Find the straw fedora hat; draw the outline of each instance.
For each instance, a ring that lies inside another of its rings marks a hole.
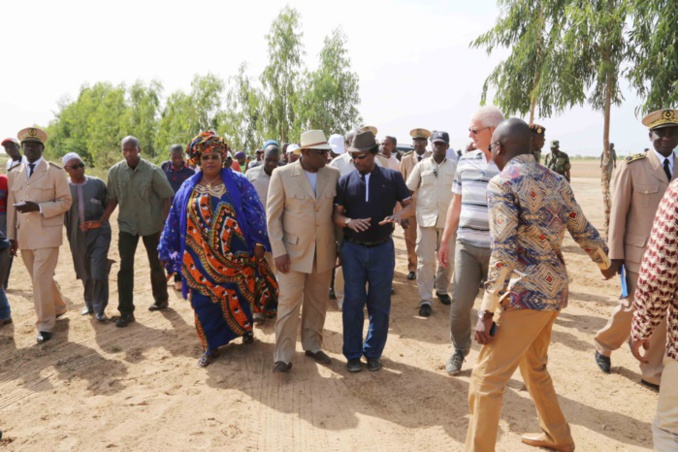
[[[299,150],[306,149],[311,149],[330,150],[332,149],[327,140],[322,130],[310,130],[305,132],[301,136],[299,146]]]

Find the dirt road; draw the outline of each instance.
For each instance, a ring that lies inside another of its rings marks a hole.
[[[397,264],[390,331],[382,372],[348,374],[341,351],[341,314],[332,301],[327,315],[325,345],[334,362],[325,368],[305,358],[299,344],[290,375],[272,374],[273,326],[271,322],[256,330],[254,345],[230,344],[215,363],[203,370],[194,365],[200,353],[190,306],[171,290],[170,310],[153,314],[146,309],[152,302],[143,249],[137,253],[135,302],[137,322],[122,330],[78,315],[83,306],[80,281],[75,280],[67,244],[62,248],[56,276],[68,301],[70,312],[59,322],[54,340],[42,346],[36,346],[31,287],[21,260],[15,261],[8,294],[13,311],[14,325],[0,330],[0,428],[5,432],[0,447],[9,450],[238,450],[384,450],[461,450],[468,422],[467,396],[470,372],[479,351],[476,344],[467,360],[463,374],[457,378],[448,377],[443,365],[452,350],[449,340],[449,308],[437,303],[430,319],[417,317],[418,303],[415,284],[406,280],[405,245],[400,231],[396,234]],[[601,374],[593,361],[592,335],[605,323],[620,289],[617,281],[605,283],[594,265],[568,236],[565,248],[571,283],[570,305],[559,317],[554,328],[549,367],[579,451],[651,450],[651,423],[656,407],[656,394],[640,386],[637,365],[626,348],[613,355],[613,374]],[[520,444],[520,434],[539,430],[533,405],[517,372],[505,392],[497,450],[511,451],[534,450]],[[588,176],[596,162],[576,162],[572,180],[579,203],[595,225],[602,226],[602,199],[597,179],[577,177],[578,171]],[[116,265],[112,271],[110,316],[117,313]],[[115,237],[110,257],[119,261]]]

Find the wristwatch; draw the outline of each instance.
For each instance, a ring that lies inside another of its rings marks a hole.
[[[343,227],[348,227],[349,223],[353,220],[350,218],[346,218],[345,221],[345,226]]]
[[[478,315],[479,319],[489,319],[493,318],[494,313],[486,310],[480,310],[482,311],[478,311]]]

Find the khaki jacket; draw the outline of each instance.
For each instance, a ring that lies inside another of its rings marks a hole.
[[[55,164],[43,160],[35,169],[32,177],[28,179],[26,168],[27,164],[23,163],[12,170],[8,175],[7,234],[9,239],[17,240],[19,249],[33,250],[44,248],[59,247],[62,243],[62,228],[64,224],[64,213],[69,210],[72,203],[72,199],[66,173],[63,169]],[[31,201],[39,204],[41,212],[19,213],[13,205],[23,201]]]
[[[337,169],[326,166],[317,172],[316,196],[299,160],[292,164],[277,168],[272,174],[268,192],[267,209],[266,207],[268,232],[274,258],[287,254],[290,259],[290,269],[297,272],[308,273],[329,271],[334,267],[336,258],[335,230],[332,218],[337,182],[341,174]]]
[[[645,153],[628,157],[619,164],[614,177],[608,243],[610,259],[623,259],[627,270],[638,273],[644,252],[648,243],[656,211],[661,200],[669,184],[661,164],[654,151],[651,150]],[[675,170],[672,178],[676,177]]]

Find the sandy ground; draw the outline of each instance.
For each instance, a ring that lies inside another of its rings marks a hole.
[[[326,324],[325,348],[334,360],[328,368],[314,363],[298,348],[290,375],[272,374],[273,324],[269,322],[255,331],[256,343],[246,346],[237,341],[224,349],[220,358],[205,370],[195,366],[200,351],[190,306],[171,290],[170,310],[153,314],[146,309],[152,301],[144,250],[137,252],[135,303],[137,322],[125,329],[99,324],[79,314],[83,306],[80,281],[75,280],[67,244],[62,248],[56,276],[68,301],[70,312],[58,322],[56,338],[42,346],[36,346],[31,286],[21,260],[15,261],[8,294],[13,310],[14,325],[0,329],[0,428],[5,431],[0,447],[9,450],[204,450],[461,450],[468,422],[467,396],[471,369],[479,351],[475,344],[460,378],[448,377],[443,366],[450,353],[448,308],[436,302],[432,318],[419,318],[416,285],[406,280],[405,246],[400,230],[396,234],[397,264],[389,340],[384,353],[384,370],[374,373],[348,374],[342,354],[341,314],[331,301]],[[565,247],[571,283],[570,305],[555,322],[549,368],[579,451],[651,450],[651,422],[656,408],[656,394],[639,385],[638,365],[625,347],[613,355],[613,374],[603,375],[593,361],[592,335],[604,325],[619,292],[618,281],[604,282],[593,264],[568,236]],[[520,373],[514,375],[505,392],[497,450],[512,451],[531,450],[520,443],[520,434],[540,430],[532,402],[522,387]],[[602,202],[594,162],[576,162],[572,181],[579,201],[593,224],[602,225]],[[109,316],[117,312],[116,265],[113,272]],[[110,255],[118,261],[116,237]]]

